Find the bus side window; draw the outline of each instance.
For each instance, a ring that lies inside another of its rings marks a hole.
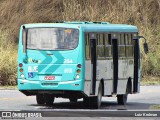
[[[119,57],[125,57],[126,56],[125,51],[125,36],[124,35],[126,34],[119,34],[118,37],[118,47],[119,53]]]
[[[128,34],[128,44],[130,45],[134,44],[132,42],[132,34]]]
[[[105,57],[108,57],[106,58],[111,57],[112,57],[112,45],[111,34],[104,34],[105,44]]]
[[[129,57],[133,57],[133,48],[132,35],[131,34],[127,34],[126,45],[126,56]]]
[[[85,51],[86,59],[90,59],[90,47],[89,34],[87,32],[85,35]]]
[[[104,36],[101,32],[100,34],[96,34],[98,35],[97,44],[97,58],[104,58],[105,54],[104,49]]]

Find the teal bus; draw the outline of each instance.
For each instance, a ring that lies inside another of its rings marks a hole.
[[[52,105],[55,98],[61,97],[64,98],[68,98],[71,102],[75,102],[82,97],[84,105],[95,108],[100,108],[102,97],[111,97],[116,95],[118,104],[126,104],[128,94],[134,94],[139,93],[140,89],[140,43],[139,39],[141,38],[138,33],[138,29],[136,26],[121,24],[111,24],[107,22],[80,22],[70,22],[48,23],[25,24],[20,27],[18,55],[18,90],[27,96],[36,95],[37,104],[41,104]],[[148,51],[148,46],[145,40],[144,46],[146,54]]]

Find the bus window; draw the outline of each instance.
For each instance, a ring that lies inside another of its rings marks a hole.
[[[104,49],[104,38],[102,33],[100,33],[99,35],[98,33],[97,46],[97,58],[104,58],[105,54]]]
[[[105,57],[112,57],[112,46],[106,46],[105,49]]]
[[[126,56],[129,57],[133,57],[133,43],[131,34],[128,34],[128,36],[126,40]]]
[[[124,37],[125,39],[124,34],[119,34],[118,41],[118,45],[119,53],[119,57],[125,57],[125,42],[123,41],[125,41]]]
[[[128,39],[129,41],[128,37],[128,34],[125,34],[125,44],[128,45],[129,44]]]
[[[104,43],[103,34],[98,34],[97,46],[98,45],[104,45]]]
[[[85,37],[85,48],[86,46],[85,51],[86,59],[90,59],[90,47],[89,36],[86,32]]]
[[[29,30],[28,28],[27,41],[27,48],[30,49],[47,50],[67,50],[74,49],[78,46],[79,38],[79,31],[78,29],[74,29],[58,28],[30,28]]]
[[[119,57],[125,57],[125,46],[119,46]]]
[[[121,45],[121,34],[119,34],[118,37],[118,45]]]
[[[112,45],[111,34],[105,34],[105,57],[112,57]]]
[[[105,44],[108,45],[112,45],[111,36],[111,34],[105,34]]]
[[[133,57],[133,46],[126,46],[126,56],[129,57]]]
[[[120,42],[121,40],[120,44],[123,45],[125,44],[125,37],[124,39],[125,35],[126,34],[120,34]]]
[[[128,34],[128,44],[131,45],[132,45],[132,38],[131,34]]]
[[[105,54],[104,50],[104,46],[97,46],[97,57],[100,58],[104,57],[104,52]]]

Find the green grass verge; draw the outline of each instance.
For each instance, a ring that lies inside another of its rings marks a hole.
[[[160,77],[147,76],[143,78],[142,77],[141,85],[160,85]]]
[[[0,86],[0,89],[18,89],[18,87],[16,86]]]
[[[153,105],[149,107],[151,108],[149,109],[160,110],[160,105]]]

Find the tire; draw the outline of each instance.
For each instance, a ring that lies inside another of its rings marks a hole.
[[[127,104],[128,92],[130,88],[128,83],[127,82],[126,93],[127,94],[117,95],[117,101],[119,105],[126,105]]]
[[[37,94],[36,97],[37,104],[45,104],[45,102],[43,94]]]
[[[53,105],[53,104],[55,97],[53,95],[49,94],[45,94],[44,97],[46,105]]]
[[[97,96],[93,98],[93,105],[96,105],[94,107],[95,109],[99,109],[101,105],[102,95],[102,83],[99,84],[98,95]]]
[[[126,105],[127,101],[128,94],[124,94],[122,95],[117,95],[117,101],[119,105]]]
[[[90,104],[89,106],[90,100],[89,101],[90,98],[89,97],[85,97],[84,99],[83,97],[83,105],[87,108],[90,106]]]
[[[69,98],[70,102],[77,102],[77,98]]]
[[[85,100],[84,98],[84,103],[86,100],[86,104],[88,101],[88,105],[90,109],[99,109],[101,105],[102,95],[102,83],[99,84],[98,95],[94,97],[89,97]]]

